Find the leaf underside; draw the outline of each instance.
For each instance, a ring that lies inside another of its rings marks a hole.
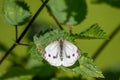
[[[93,24],[92,26],[84,31],[79,33],[80,34],[76,34],[77,39],[78,38],[80,38],[83,39],[81,38],[86,39],[103,39],[107,38],[106,33],[105,34],[104,30],[102,30],[98,24]]]
[[[29,19],[31,15],[31,13],[28,6],[25,2],[18,0],[6,0],[3,2],[2,9],[3,18],[8,24],[13,25],[22,25],[26,23]]]
[[[87,12],[87,8],[85,0],[78,0],[74,1],[74,2],[73,4],[73,0],[50,0],[48,4],[52,12],[57,19],[61,24],[67,24],[74,25],[78,24],[84,20],[86,16]]]

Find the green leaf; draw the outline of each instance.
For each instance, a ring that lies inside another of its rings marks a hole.
[[[33,47],[34,50],[31,49],[31,51],[30,52],[33,54],[33,57],[35,54],[41,54],[36,56],[36,59],[39,59],[39,57],[38,56],[41,56],[42,57],[42,54],[44,52],[44,49],[47,45],[55,41],[57,41],[61,39],[65,40],[74,41],[74,38],[69,34],[67,32],[56,29],[55,30],[46,33],[44,35],[36,35],[34,36],[34,43],[35,43],[35,47]],[[35,50],[36,50],[36,51]],[[43,60],[44,61],[44,60]],[[45,62],[46,62],[46,61]]]
[[[97,70],[95,64],[94,65],[93,60],[88,57],[87,56],[86,53],[82,54],[78,61],[79,61],[79,65],[75,65],[71,67],[68,67],[68,68],[61,66],[63,67],[58,67],[65,71],[71,71],[76,73],[79,74],[86,76],[97,77],[99,77],[104,78],[104,77],[101,71]]]
[[[38,35],[34,36],[34,42],[36,45],[38,47],[42,49],[43,49],[49,44],[54,41],[57,41],[61,39],[72,41],[74,41],[74,37],[73,37],[69,34],[67,32],[56,29],[55,30],[48,32],[42,36],[43,35],[38,36],[40,35],[36,36]]]
[[[13,66],[9,68],[8,69],[4,74],[0,75],[0,80],[33,80],[34,76],[35,78],[36,76],[37,80],[42,80],[40,79],[47,80],[51,77],[53,77],[54,73],[56,72],[56,68],[48,65],[43,65],[41,66],[37,66],[33,68],[29,69],[27,69],[23,67],[19,66],[20,67],[16,66]]]
[[[89,80],[84,78],[83,78],[80,76],[76,77],[61,77],[57,79],[54,80]]]
[[[35,45],[32,45],[30,48],[29,52],[31,57],[32,58],[39,61],[39,63],[44,63],[42,61],[43,59],[40,53],[38,53],[38,51]]]
[[[44,23],[37,21],[39,22],[35,21],[31,26],[28,32],[27,36],[28,40],[33,41],[33,36],[36,34],[44,35],[46,33],[52,31],[55,27],[54,26],[50,26]]]
[[[6,73],[1,76],[0,79],[1,80],[27,80],[31,78],[33,76],[31,74],[35,73],[34,74],[38,71],[38,68],[33,70],[27,70],[23,68],[19,67],[13,67],[13,66],[9,68]]]
[[[79,38],[83,38],[92,39],[103,39],[107,38],[106,35],[106,33],[102,30],[98,24],[93,24],[91,27],[82,32],[78,34],[74,35],[75,36]]]
[[[97,70],[95,64],[94,65],[93,60],[86,56],[85,57],[86,53],[84,53],[79,60],[80,66],[77,67],[72,70],[83,75],[89,76],[88,75],[92,77],[99,77],[104,78],[104,77],[101,71]]]
[[[120,0],[93,0],[92,3],[98,3],[96,4],[101,3],[105,3],[113,7],[120,8]]]
[[[72,0],[50,0],[48,4],[52,12],[57,19],[61,24],[68,24],[73,25],[78,24],[84,20],[87,13],[87,8],[85,0],[74,0],[76,1]]]
[[[65,71],[70,71],[74,72],[78,74],[85,75],[93,77],[102,77],[102,78],[104,77],[101,72],[102,71],[97,70],[95,65],[92,60],[93,59],[88,58],[87,55],[88,54],[82,54],[81,52],[81,57],[79,59],[74,65],[70,67],[65,67],[63,66],[57,67]],[[36,46],[38,52],[41,53],[42,53],[45,47],[50,43],[57,40],[62,39],[60,38],[67,40],[72,40],[72,42],[75,38],[74,37],[70,35],[66,32],[59,30],[55,29],[55,30],[49,32],[43,35],[38,36],[40,35],[38,35],[34,36],[34,42]]]
[[[32,46],[30,50],[31,56],[31,57],[39,60],[41,64],[42,62],[46,63],[45,62],[42,57],[42,53],[44,52],[44,48],[49,44],[52,42],[56,41],[62,39],[60,38],[67,40],[72,41],[75,39],[72,37],[66,32],[56,29],[55,30],[48,32],[43,35],[35,35],[34,37],[34,41],[35,45]]]
[[[19,0],[4,0],[2,7],[2,11],[3,17],[4,20],[11,25],[22,25],[26,23],[29,19],[31,15],[31,11],[30,13],[28,5],[24,2]]]

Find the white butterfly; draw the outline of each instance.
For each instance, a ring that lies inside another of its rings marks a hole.
[[[44,52],[43,55],[44,59],[49,63],[54,66],[63,66],[68,67],[73,65],[80,56],[80,53],[77,47],[73,44],[65,40],[58,40],[60,41],[56,41],[50,44],[46,47]]]

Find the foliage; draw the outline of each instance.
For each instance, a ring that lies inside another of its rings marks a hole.
[[[73,25],[78,24],[84,20],[86,16],[87,12],[87,8],[85,0],[78,0],[74,1],[74,5],[73,2],[73,0],[68,0],[70,1],[66,0],[50,0],[49,4],[48,4],[50,8],[52,11],[52,12],[59,21],[61,24],[68,24]]]
[[[28,6],[25,2],[18,0],[5,0],[3,3],[2,9],[3,17],[4,20],[11,25],[22,25],[26,23],[26,21],[27,23],[31,15],[31,13]]]
[[[94,77],[102,77],[103,78],[104,77],[101,71],[97,70],[95,64],[94,65],[93,60],[88,57],[87,56],[86,53],[82,54],[81,58],[78,60],[80,64],[81,65],[77,67],[72,70],[80,74],[88,76],[88,75]]]
[[[91,25],[91,27],[82,32],[78,33],[80,34],[75,34],[78,36],[75,36],[81,38],[94,39],[106,39],[107,37],[105,31],[104,33],[104,29],[103,31],[98,24],[95,24]]]
[[[62,70],[66,72],[69,71],[76,74],[77,75],[79,75],[79,77],[67,78],[63,78],[66,79],[72,79],[70,80],[76,79],[85,80],[87,79],[84,79],[80,76],[87,76],[94,77],[99,78],[97,77],[104,78],[102,71],[99,71],[94,63],[92,59],[87,56],[87,53],[82,52],[82,50],[80,50],[81,54],[80,58],[77,61],[73,66],[69,67],[65,67],[61,66],[56,68],[47,63],[43,58],[42,55],[43,52],[45,47],[52,42],[60,40],[62,38],[63,40],[67,40],[74,43],[76,39],[103,39],[107,38],[106,35],[106,34],[102,28],[97,24],[94,24],[89,26],[89,28],[74,34],[70,33],[66,32],[68,31],[57,29],[58,28],[54,29],[46,28],[46,26],[44,26],[40,33],[35,35],[33,38],[34,40],[29,49],[30,57],[25,58],[25,62],[20,61],[23,63],[20,67],[21,63],[17,63],[14,61],[12,62],[16,63],[10,67],[4,74],[1,74],[0,79],[3,80],[31,80],[29,79],[35,80],[39,78],[40,79],[53,79],[53,80],[57,78],[55,75],[60,70]],[[47,6],[46,7],[48,6],[50,9],[55,18],[60,22],[58,26],[63,24],[66,25],[76,25],[81,23],[85,18],[87,14],[87,5],[85,1],[85,0],[75,0],[73,5],[73,0],[50,0]],[[3,19],[9,24],[13,26],[20,25],[22,25],[26,23],[29,23],[29,19],[31,15],[31,13],[28,6],[24,1],[18,0],[5,0],[3,3],[2,7],[2,11]],[[4,49],[2,50],[5,51],[6,51],[6,47],[2,44],[0,42],[0,48]],[[34,60],[38,61],[38,65],[34,65],[34,62],[30,61],[30,59],[34,59]],[[27,31],[27,30],[29,26],[27,26],[27,28],[22,32]],[[33,64],[28,67],[26,67],[29,63],[31,64]],[[16,41],[14,45],[18,45],[17,40]],[[20,35],[20,38],[18,38],[18,42],[20,41],[21,37]],[[62,80],[62,78],[58,78],[61,80]],[[21,35],[24,36],[22,33]],[[31,22],[33,20],[32,18]]]
[[[105,3],[111,6],[118,8],[120,8],[120,0],[94,0],[91,2],[96,3]]]
[[[34,36],[34,41],[36,45],[36,47],[39,53],[42,54],[45,47],[50,43],[54,41],[58,40],[62,38],[63,39],[67,40],[71,41],[69,40],[74,41],[75,39],[75,37],[73,35],[75,34],[71,35],[66,32],[59,30],[54,30],[49,32],[48,32],[45,34],[41,36]],[[88,58],[85,54],[84,56],[84,52],[78,61],[78,64],[73,66],[71,69],[71,67],[69,68],[62,67],[61,69],[66,70],[70,70],[79,74],[84,75],[95,77],[103,77],[102,73],[96,69],[95,65],[92,60],[93,59]],[[89,30],[91,31],[91,29],[94,31],[94,29],[96,30],[96,28],[92,29],[94,28],[90,28]],[[89,32],[90,31],[86,30],[85,33]],[[94,34],[95,35],[91,37],[93,37],[97,35],[96,33],[96,35]],[[98,32],[99,34],[99,31],[95,32],[97,33]],[[34,54],[36,54],[35,52]]]
[[[74,37],[70,36],[71,35],[67,33],[67,32],[56,29],[52,31],[45,33],[42,37],[41,35],[37,37],[38,36],[34,36],[34,41],[36,45],[41,47],[42,48],[46,47],[48,44],[52,42],[60,39],[61,38],[67,40],[73,40],[73,38]]]
[[[77,38],[81,39],[82,38],[87,39],[85,38],[90,39],[106,39],[107,37],[106,38],[106,33],[101,29],[100,28],[98,24],[93,24],[93,25],[89,27],[91,28],[89,28],[84,31],[77,34],[70,34],[64,31],[58,30],[60,29],[55,29],[52,31],[47,32],[43,35],[38,35],[34,36],[34,41],[36,45],[42,47],[40,48],[45,48],[48,44],[54,41],[57,41],[62,38],[64,40],[66,40],[74,42],[75,39]]]

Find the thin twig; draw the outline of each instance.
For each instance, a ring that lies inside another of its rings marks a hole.
[[[50,0],[46,0],[40,7],[33,17],[32,18],[31,20],[24,30],[20,36],[16,41],[5,54],[0,61],[0,65],[4,60],[10,53],[16,46],[16,43],[19,43],[26,33],[30,27],[33,22],[41,11],[48,2]]]
[[[107,39],[100,47],[94,54],[92,57],[94,61],[95,61],[95,60],[100,54],[104,49],[110,42],[115,36],[119,31],[120,29],[120,24],[111,34],[108,41]]]
[[[52,12],[49,6],[47,4],[46,7],[49,13],[52,17],[60,29],[63,30],[63,27],[61,25]],[[43,0],[40,1],[45,2]]]
[[[10,48],[5,54],[0,61],[0,64],[3,62],[8,55],[16,46],[16,44],[13,44]]]
[[[16,43],[16,45],[21,45],[26,46],[30,46],[30,44],[20,43]]]
[[[29,28],[38,15],[47,3],[49,0],[46,0],[38,10],[31,20],[27,26],[24,30],[20,37],[18,38],[17,43],[21,42],[20,41],[26,33]]]
[[[16,36],[15,34],[16,40],[17,42],[18,36],[18,28],[16,24],[15,26],[15,32]]]

